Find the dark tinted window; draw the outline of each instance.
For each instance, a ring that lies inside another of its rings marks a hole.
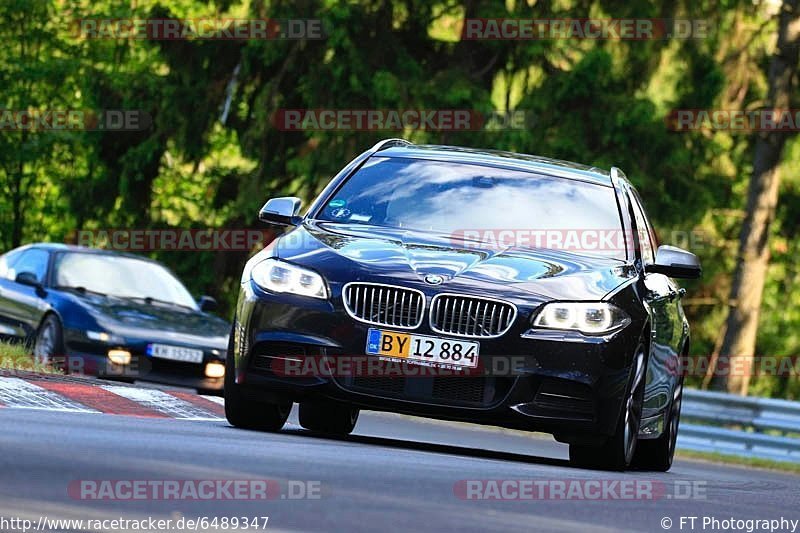
[[[528,172],[468,164],[397,158],[372,158],[344,184],[317,216],[324,221],[368,225],[463,235],[481,240],[514,241],[515,245],[536,248],[559,248],[580,253],[625,258],[625,244],[613,188],[577,180],[551,177]]]
[[[35,274],[37,278],[40,282],[44,282],[47,272],[49,253],[46,251],[38,249],[30,249],[23,252],[20,257],[9,270],[9,273],[13,272],[11,279],[15,278],[20,272],[29,272]]]

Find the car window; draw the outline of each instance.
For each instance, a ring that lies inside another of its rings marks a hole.
[[[190,293],[172,273],[160,264],[131,257],[106,254],[75,252],[58,254],[54,262],[54,287],[63,287],[80,288],[109,295],[125,298],[152,299],[169,302],[196,310],[196,303]]]
[[[645,265],[654,263],[654,255],[653,242],[649,223],[647,219],[638,197],[631,191],[631,197],[636,223],[640,246],[642,258]]]
[[[49,254],[47,251],[39,249],[30,249],[23,252],[19,258],[8,270],[8,275],[9,279],[15,279],[18,274],[22,272],[29,272],[34,274],[39,282],[43,283],[47,273]]]
[[[0,256],[0,278],[7,279],[14,279],[14,273],[13,268],[15,264],[19,259],[22,253],[22,250],[15,250]]]

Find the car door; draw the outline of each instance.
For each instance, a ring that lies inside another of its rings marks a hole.
[[[665,275],[646,271],[647,266],[654,262],[657,245],[654,232],[636,191],[629,189],[641,256],[645,272],[643,278],[644,293],[643,298],[651,316],[651,339],[646,381],[643,418],[656,415],[668,407],[680,373],[675,372],[677,357],[680,353],[682,338],[682,316],[679,310],[679,289],[671,279]]]
[[[50,255],[48,251],[38,248],[28,248],[9,258],[6,256],[5,264],[0,269],[0,329],[5,335],[20,340],[28,339],[35,332],[48,305],[44,301],[44,293],[35,287],[16,282],[16,277],[23,272],[28,272],[34,274],[40,283],[45,283],[47,275]]]

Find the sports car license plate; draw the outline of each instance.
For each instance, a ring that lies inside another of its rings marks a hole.
[[[154,344],[147,345],[147,354],[152,357],[177,361],[193,363],[201,363],[203,359],[203,351],[201,350],[183,347],[159,344]]]
[[[429,336],[403,333],[376,329],[370,329],[368,334],[366,350],[367,354],[425,362],[439,365],[443,364],[456,366],[473,368],[477,367],[480,347],[478,342],[447,339]]]

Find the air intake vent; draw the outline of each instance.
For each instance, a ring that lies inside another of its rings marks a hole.
[[[479,338],[499,337],[508,331],[516,318],[517,311],[515,306],[510,303],[486,298],[445,294],[435,296],[431,304],[430,321],[431,329],[439,333],[450,335]]]
[[[404,329],[414,329],[419,327],[423,321],[425,306],[425,296],[421,291],[400,287],[386,285],[366,283],[348,283],[343,290],[344,304],[347,312],[355,319],[366,323]]]

